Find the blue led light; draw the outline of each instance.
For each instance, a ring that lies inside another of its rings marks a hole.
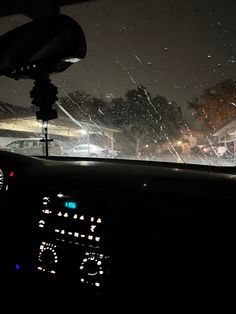
[[[18,264],[16,264],[15,267],[17,271],[20,270],[20,265]]]
[[[65,208],[74,209],[78,208],[77,207],[77,203],[73,201],[66,201],[64,204]]]

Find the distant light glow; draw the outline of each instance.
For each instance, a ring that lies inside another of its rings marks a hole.
[[[12,170],[9,175],[9,177],[13,177],[14,176],[14,172]]]

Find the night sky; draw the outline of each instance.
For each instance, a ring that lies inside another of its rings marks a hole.
[[[69,92],[76,90],[83,90],[92,95],[107,98],[123,96],[128,89],[136,88],[142,83],[152,95],[159,94],[178,102],[183,108],[187,108],[187,102],[200,94],[205,89],[224,79],[235,77],[236,57],[236,2],[229,0],[222,1],[200,0],[189,1],[183,0],[114,0],[98,0],[93,2],[67,6],[62,9],[62,13],[69,15],[81,24],[87,38],[88,52],[86,58],[63,73],[53,76],[54,83],[60,86],[62,95],[62,90]],[[33,84],[29,81],[16,82],[6,78],[0,78],[0,100],[18,105],[29,106],[30,102],[29,92]],[[30,20],[23,16],[12,16],[0,19],[0,30],[1,34]]]

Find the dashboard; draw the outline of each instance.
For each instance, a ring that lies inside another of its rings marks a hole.
[[[236,255],[235,246],[235,198],[236,172],[234,168],[222,168],[202,166],[134,161],[60,157],[46,159],[19,155],[9,152],[0,152],[1,204],[1,245],[5,258],[3,262],[7,279],[15,284],[24,281],[30,282],[29,286],[51,291],[63,292],[70,295],[75,294],[98,296],[111,295],[118,292],[126,293],[134,289],[138,291],[147,289],[155,282],[164,287],[174,279],[189,280],[189,268],[186,263],[171,265],[169,257],[186,256],[206,256],[215,257]],[[202,269],[198,267],[193,276],[203,275]]]

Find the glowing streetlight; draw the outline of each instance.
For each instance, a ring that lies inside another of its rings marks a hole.
[[[81,135],[86,135],[87,134],[87,130],[83,129],[81,131]]]

